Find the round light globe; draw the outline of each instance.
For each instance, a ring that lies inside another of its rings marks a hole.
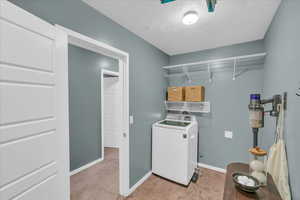
[[[190,12],[186,12],[183,17],[182,19],[182,23],[186,25],[191,25],[197,22],[199,18],[199,16],[197,12],[195,11],[188,11]]]

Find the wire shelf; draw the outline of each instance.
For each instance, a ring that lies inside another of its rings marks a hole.
[[[210,102],[186,102],[182,101],[178,102],[169,101],[165,101],[166,109],[169,111],[189,112],[198,113],[210,113]]]
[[[190,80],[192,76],[199,76],[204,72],[208,73],[208,77],[211,81],[212,77],[212,73],[219,72],[228,71],[232,72],[233,81],[239,75],[244,72],[250,70],[259,69],[263,68],[263,66],[267,53],[260,53],[258,54],[254,54],[227,58],[211,60],[197,62],[166,66],[162,67],[165,71],[165,77],[169,78],[186,76]]]

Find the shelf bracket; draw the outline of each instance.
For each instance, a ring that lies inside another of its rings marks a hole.
[[[212,82],[212,74],[210,64],[208,62],[208,72],[209,78],[209,82]]]
[[[188,70],[185,66],[183,69],[184,73],[187,78],[187,79],[190,84],[192,82],[189,72],[188,74]]]
[[[237,60],[235,57],[234,61],[233,72],[233,78],[231,79],[236,80],[236,68]]]

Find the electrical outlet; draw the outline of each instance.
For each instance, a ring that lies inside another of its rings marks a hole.
[[[224,137],[230,139],[234,138],[233,137],[233,133],[234,132],[230,131],[225,130],[225,132]]]

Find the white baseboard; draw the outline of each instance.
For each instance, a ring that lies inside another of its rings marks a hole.
[[[149,172],[142,178],[134,185],[131,187],[126,195],[127,196],[129,196],[131,194],[141,185],[152,175],[152,171]]]
[[[98,159],[87,164],[81,167],[70,172],[70,176],[74,175],[92,166],[99,163],[99,162],[103,161],[103,158],[99,158],[101,159]]]
[[[198,163],[199,168],[200,167],[209,169],[223,173],[226,173],[226,170],[222,168],[216,167],[209,165],[201,163]]]

